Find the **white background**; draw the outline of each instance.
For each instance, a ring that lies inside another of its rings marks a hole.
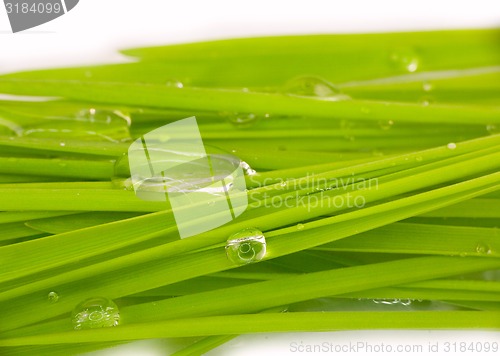
[[[262,0],[244,1],[228,0],[220,1],[110,0],[81,0],[77,7],[61,18],[31,30],[15,34],[11,33],[6,13],[0,4],[0,72],[34,68],[122,61],[127,59],[115,53],[117,49],[132,47],[230,37],[281,34],[384,31],[459,28],[500,27],[500,2],[495,0],[457,1],[432,0],[396,1],[383,0],[305,1],[282,1]],[[308,343],[327,342],[345,343],[361,341],[398,344],[423,344],[451,341],[500,341],[500,333],[472,332],[409,332],[380,331],[376,332],[344,332],[340,333],[267,335],[240,337],[211,355],[293,355],[302,354],[290,352],[289,343],[303,341]],[[102,355],[166,355],[162,343],[145,341],[114,352],[98,353]],[[433,355],[424,348],[424,354]],[[370,354],[361,352],[356,355]]]

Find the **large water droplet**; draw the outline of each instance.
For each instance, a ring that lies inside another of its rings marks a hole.
[[[450,142],[452,143],[448,143],[447,146],[448,149],[452,150],[456,149],[457,146],[456,143]]]
[[[100,328],[116,326],[120,323],[120,314],[117,305],[110,299],[99,297],[94,297],[86,300],[76,306],[71,315],[73,325],[75,330]]]
[[[260,230],[253,228],[247,228],[236,233],[229,237],[226,244],[226,254],[229,260],[235,264],[242,265],[261,261],[265,257],[266,251],[266,241],[264,235]]]
[[[401,47],[403,48],[398,48],[391,52],[389,58],[393,65],[394,66],[404,71],[413,73],[418,69],[420,65],[420,61],[418,56],[413,48],[409,47]]]
[[[59,296],[57,292],[52,291],[48,293],[47,298],[50,303],[55,303],[59,300]]]
[[[318,99],[334,101],[345,100],[350,99],[350,97],[342,93],[339,88],[336,87],[331,83],[319,77],[309,76],[303,76],[301,77],[295,78],[287,82],[284,86],[282,92],[288,95],[307,97],[313,97]]]

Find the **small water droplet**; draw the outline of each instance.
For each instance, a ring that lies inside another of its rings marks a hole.
[[[335,87],[333,84],[322,78],[313,76],[303,76],[292,79],[285,84],[282,91],[288,95],[306,97],[313,97],[318,99],[334,101],[345,100],[351,99],[350,97],[342,93],[339,88]]]
[[[371,112],[370,108],[363,106],[364,107],[361,107],[360,111],[362,112],[360,113],[367,115],[371,113]]]
[[[80,121],[92,123],[112,125],[123,125],[130,126],[131,120],[129,116],[120,111],[116,110],[104,110],[92,108],[86,110],[82,110],[75,114],[76,121]]]
[[[173,80],[169,80],[166,82],[166,86],[174,88],[178,88],[180,89],[184,87],[183,83],[182,82],[178,80],[172,79]]]
[[[456,149],[457,145],[454,143],[448,143],[447,146],[448,149],[452,150]]]
[[[63,147],[67,144],[64,142],[60,142],[59,146],[60,145],[62,147]]]
[[[392,128],[394,124],[394,121],[392,120],[380,120],[378,123],[380,128],[383,130],[388,130]]]
[[[240,166],[243,170],[246,175],[251,176],[256,174],[257,173],[247,162],[243,161],[241,161]]]
[[[488,245],[483,243],[479,243],[476,247],[476,252],[479,254],[491,254],[491,249]]]
[[[416,72],[420,65],[420,61],[414,49],[410,47],[401,47],[403,48],[398,48],[391,52],[389,57],[392,64],[396,67],[411,73]]]
[[[296,230],[300,230],[299,231],[304,229],[305,228],[304,224],[300,223],[298,224],[297,224],[296,228],[298,229]]]
[[[287,186],[287,182],[286,181],[282,181],[280,184],[281,187],[286,187]]]
[[[59,300],[59,296],[56,292],[52,291],[50,292],[49,292],[47,297],[49,302],[51,303],[55,303]]]
[[[416,159],[415,160],[419,162],[423,161],[423,157],[422,156],[418,156],[414,158]]]
[[[420,99],[420,104],[423,106],[427,106],[431,105],[434,101],[435,100],[431,97],[429,96],[425,96]]]
[[[225,113],[221,113],[221,116],[225,117],[227,121],[234,125],[235,127],[240,128],[247,128],[253,126],[260,118],[259,116],[253,113],[247,113],[231,112],[233,113],[227,112],[223,112]]]
[[[232,262],[239,265],[258,262],[264,258],[266,253],[266,241],[264,235],[260,230],[253,228],[246,228],[230,236],[225,246],[227,258]]]
[[[425,92],[430,92],[433,88],[433,86],[430,82],[424,81],[422,84],[422,90]]]
[[[486,126],[486,130],[491,134],[495,134],[499,132],[498,126],[494,124],[490,124]]]
[[[94,297],[86,300],[76,306],[72,312],[72,322],[75,330],[100,328],[116,326],[120,323],[120,316],[118,307],[112,300],[101,297]]]

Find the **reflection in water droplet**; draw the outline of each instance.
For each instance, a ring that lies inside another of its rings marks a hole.
[[[266,251],[266,241],[264,235],[260,230],[253,228],[247,228],[236,233],[229,237],[226,244],[226,254],[228,259],[235,264],[242,265],[261,261],[265,257]]]
[[[166,86],[175,88],[179,88],[179,89],[184,87],[183,83],[182,82],[178,80],[172,79],[173,80],[169,80],[166,82]]]
[[[100,328],[116,326],[120,323],[120,314],[117,305],[110,299],[99,297],[94,297],[86,300],[76,306],[72,312],[72,322],[75,330]]]
[[[257,173],[247,162],[243,161],[241,161],[240,166],[243,170],[246,175],[251,176],[256,174]]]
[[[394,121],[392,120],[380,120],[378,123],[380,128],[383,130],[388,130],[392,128],[394,124]]]
[[[319,77],[309,76],[303,76],[301,77],[295,78],[287,82],[284,86],[282,90],[283,93],[291,96],[312,97],[319,99],[332,101],[347,100],[351,98],[343,93],[336,87],[331,83]]]
[[[447,146],[448,149],[452,150],[456,149],[457,145],[454,143],[448,143]]]
[[[420,61],[414,49],[410,47],[402,47],[395,50],[391,52],[389,57],[394,66],[405,71],[413,73],[418,69],[420,65]]]
[[[55,303],[59,300],[59,296],[56,292],[52,291],[50,292],[49,292],[47,297],[49,302],[51,303]]]

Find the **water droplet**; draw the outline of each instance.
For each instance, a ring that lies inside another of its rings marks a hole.
[[[495,134],[499,132],[498,126],[494,124],[490,124],[486,126],[486,130],[491,134]]]
[[[251,176],[256,174],[257,173],[247,162],[243,161],[241,161],[240,166],[243,170],[246,175]]]
[[[433,86],[430,82],[424,81],[422,84],[422,90],[425,92],[430,92],[433,88]]]
[[[231,113],[227,112],[223,112],[225,113],[221,113],[221,116],[225,117],[227,121],[234,125],[235,127],[240,128],[247,128],[253,126],[260,118],[259,116],[253,113],[245,113],[233,112]]]
[[[120,314],[117,305],[110,299],[99,297],[94,297],[86,300],[76,306],[72,313],[72,322],[75,330],[100,328],[116,326],[120,323]]]
[[[434,102],[434,99],[432,97],[428,96],[425,96],[420,99],[420,104],[423,106],[428,106]]]
[[[49,302],[51,303],[55,303],[59,300],[59,296],[56,292],[52,291],[50,292],[49,292],[47,297]]]
[[[371,112],[370,108],[363,106],[364,107],[361,107],[360,111],[362,112],[360,113],[367,115],[371,113]]]
[[[184,87],[183,83],[182,82],[178,80],[172,79],[173,80],[169,80],[166,82],[166,86],[174,88],[178,88],[180,89]]]
[[[60,145],[62,147],[63,147],[67,144],[64,142],[60,142],[59,146]]]
[[[389,57],[390,60],[394,66],[405,71],[413,73],[418,69],[420,65],[420,61],[414,49],[410,47],[403,47],[393,50]]]
[[[398,305],[409,306],[411,305],[413,301],[410,299],[403,299],[397,298],[395,299],[373,299],[373,301],[375,304],[394,305]]]
[[[120,111],[116,110],[103,110],[91,108],[87,110],[82,110],[78,112],[75,116],[77,121],[81,121],[93,123],[112,125],[117,125],[126,124],[126,126],[130,126],[131,120],[129,116]]]
[[[476,247],[476,252],[479,254],[491,254],[491,249],[488,245],[483,243],[479,243]]]
[[[313,97],[318,99],[334,101],[345,100],[351,99],[350,97],[342,93],[339,88],[336,87],[331,83],[319,77],[309,76],[303,76],[292,79],[285,84],[282,91],[288,95],[306,97]]]
[[[414,158],[416,159],[415,160],[419,162],[423,161],[423,157],[422,156],[418,156]]]
[[[242,265],[261,261],[265,257],[266,251],[266,241],[264,235],[260,230],[253,228],[247,228],[236,233],[229,237],[226,244],[226,254],[229,260],[235,264]]]
[[[286,181],[282,181],[280,184],[281,187],[286,187],[287,186],[287,182]]]
[[[392,128],[394,124],[394,121],[392,120],[380,120],[378,123],[381,129],[384,130],[388,130]]]
[[[297,224],[296,228],[298,229],[296,230],[300,230],[299,231],[304,229],[305,228],[304,224],[300,223],[298,224]]]
[[[457,145],[454,143],[448,143],[447,146],[448,149],[452,150],[456,149]]]

